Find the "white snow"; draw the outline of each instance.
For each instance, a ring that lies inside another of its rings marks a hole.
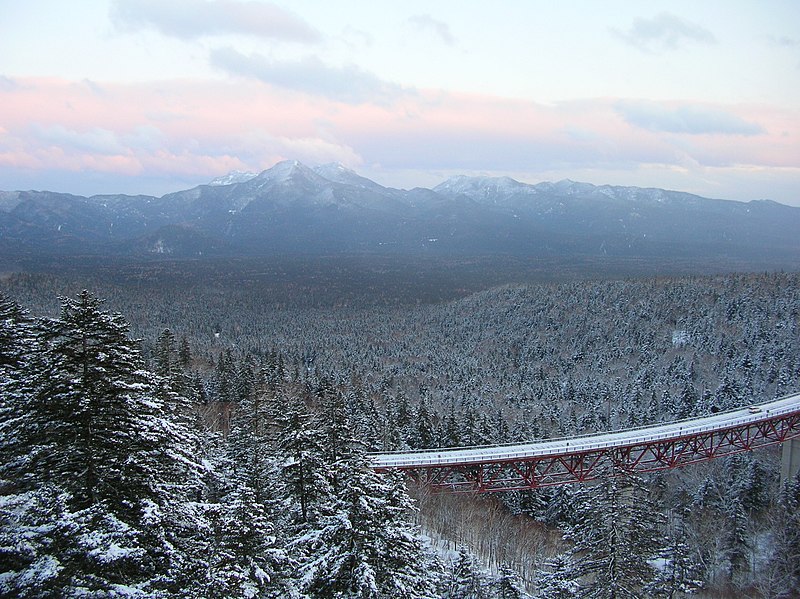
[[[59,561],[54,557],[46,555],[38,558],[35,562],[25,569],[20,578],[23,587],[32,587],[45,584],[48,580],[56,577],[63,567]]]
[[[168,254],[172,251],[169,247],[164,241],[164,240],[159,238],[153,245],[151,249],[151,253],[162,254]]]
[[[211,186],[222,186],[245,182],[256,177],[257,173],[238,171],[239,170],[234,170],[223,176],[214,179],[207,184]]]
[[[457,193],[466,195],[475,199],[479,199],[492,196],[506,197],[516,194],[534,194],[539,193],[535,186],[519,182],[509,177],[474,177],[459,175],[450,178],[432,189],[437,192]]]
[[[684,330],[674,330],[672,333],[672,343],[674,347],[678,347],[686,345],[690,342],[690,336],[688,332]]]

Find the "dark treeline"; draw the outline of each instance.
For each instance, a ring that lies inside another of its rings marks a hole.
[[[365,451],[508,442],[633,426],[740,406],[797,391],[800,374],[800,275],[772,274],[501,286],[459,300],[419,305],[351,301],[326,307],[278,302],[252,285],[142,286],[96,281],[106,305],[87,292],[53,305],[57,295],[75,296],[76,281],[54,276],[18,276],[6,280],[2,315],[2,536],[0,586],[25,596],[51,596],[46,589],[69,588],[74,596],[132,596],[515,597],[527,592],[539,597],[681,596],[709,592],[777,598],[797,594],[800,539],[797,485],[779,487],[777,451],[748,454],[647,479],[615,479],[593,487],[507,493],[499,499],[475,499],[469,509],[496,514],[497,527],[467,534],[456,521],[465,513],[450,502],[422,498],[419,521],[430,535],[450,540],[455,552],[432,553],[414,532],[412,507],[400,480],[373,475],[367,466]],[[560,533],[554,541],[531,542],[529,533],[505,538],[509,517],[535,520]],[[124,313],[140,343],[130,340],[127,321],[113,312]]]

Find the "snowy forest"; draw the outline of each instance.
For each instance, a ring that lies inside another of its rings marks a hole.
[[[730,597],[787,598],[800,596],[800,479],[779,483],[780,449],[773,447],[645,477],[621,476],[591,484],[482,495],[432,494],[394,474],[379,474],[370,469],[369,452],[516,442],[625,428],[690,417],[764,401],[800,390],[800,274],[775,273],[514,284],[432,295],[429,301],[374,299],[358,293],[320,297],[301,284],[291,290],[297,302],[271,294],[252,281],[165,284],[163,278],[127,280],[40,273],[8,275],[0,283],[0,597],[266,597],[502,599],[521,598]]]

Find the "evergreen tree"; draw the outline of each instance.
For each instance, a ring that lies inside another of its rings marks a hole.
[[[26,394],[31,392],[30,385],[35,371],[36,347],[39,341],[37,327],[29,315],[15,302],[0,295],[0,493],[18,486],[18,481],[11,481],[12,472],[7,469],[15,458],[15,453],[21,451],[18,441],[15,437],[21,424],[18,419],[25,415],[14,407],[24,403]]]
[[[575,522],[576,514],[576,510],[575,487],[569,486],[558,486],[553,489],[543,488],[540,492],[545,495],[544,522],[549,525],[567,525]]]
[[[176,372],[181,372],[177,367],[178,363],[176,353],[175,338],[173,332],[168,328],[164,328],[157,339],[154,353],[155,363],[155,371],[160,377],[169,378]]]
[[[694,554],[689,546],[684,513],[684,516],[676,517],[671,527],[668,544],[664,549],[662,554],[664,565],[659,574],[658,578],[650,588],[651,595],[672,599],[696,593],[703,587],[703,582],[700,576],[700,567]]]
[[[185,369],[189,366],[192,359],[192,355],[190,346],[187,338],[184,334],[180,340],[178,352],[178,356],[181,367]]]
[[[78,533],[77,527],[71,520],[67,504],[68,497],[50,485],[43,485],[36,489],[22,493],[9,493],[0,495],[0,597],[42,598],[58,596],[60,592],[70,587],[71,574],[67,569],[69,562],[68,555],[74,545],[68,541]]]
[[[497,410],[494,416],[492,424],[493,426],[493,442],[500,443],[507,443],[511,441],[511,431],[501,410]]]
[[[415,433],[409,441],[412,447],[425,449],[436,447],[436,437],[432,417],[428,409],[424,395],[420,399],[415,420]]]
[[[381,422],[372,398],[367,395],[359,378],[354,375],[351,388],[347,392],[346,402],[353,427],[354,436],[362,440],[370,450],[379,450],[380,446],[379,440],[381,436]]]
[[[454,401],[449,404],[447,415],[444,422],[442,443],[440,444],[444,447],[458,447],[461,443],[461,436],[459,424],[455,409],[455,403]]]
[[[524,590],[521,582],[518,576],[510,566],[503,564],[500,568],[496,582],[497,590],[496,595],[497,599],[522,599],[527,596]]]
[[[278,440],[278,452],[281,457],[280,477],[282,482],[282,494],[289,500],[288,511],[291,521],[295,524],[315,523],[323,514],[329,513],[332,491],[329,481],[331,476],[323,457],[324,434],[315,427],[311,416],[301,398],[287,398],[288,404],[286,412],[282,419]]]
[[[574,578],[572,554],[557,554],[546,564],[544,569],[539,571],[536,578],[537,599],[571,599],[576,596],[579,588],[578,583]]]
[[[35,323],[28,313],[12,300],[0,294],[0,375],[10,376],[16,373],[20,373],[30,355],[37,333]]]
[[[212,391],[212,395],[211,399],[224,403],[230,404],[236,401],[235,376],[235,361],[231,350],[228,349],[220,353],[216,364],[213,378],[210,387]]]
[[[780,493],[777,507],[772,516],[771,529],[773,546],[769,558],[763,583],[764,595],[778,599],[787,599],[800,596],[800,473],[794,478],[786,483]]]
[[[572,579],[578,581],[579,587],[576,597],[614,599],[634,598],[642,596],[644,590],[657,578],[657,572],[650,562],[659,556],[661,549],[658,532],[659,516],[646,494],[646,488],[641,479],[628,475],[603,479],[597,486],[582,489],[580,493],[583,500],[576,516],[576,522],[567,535],[574,543],[572,551]]]
[[[407,444],[402,434],[402,429],[397,425],[398,420],[396,412],[396,407],[391,401],[387,401],[384,418],[383,435],[382,446],[384,451],[393,451],[408,448]]]
[[[737,583],[741,582],[741,578],[749,571],[749,541],[747,533],[747,515],[741,501],[735,498],[731,498],[725,507],[724,532],[722,539],[726,573],[728,580]]]
[[[397,435],[399,443],[395,449],[403,449],[410,446],[410,439],[412,436],[412,412],[406,396],[401,390],[395,400],[396,405],[395,416],[395,424],[397,431]]]
[[[274,454],[270,437],[275,428],[268,401],[256,391],[251,362],[244,359],[232,384],[238,395],[238,404],[232,413],[230,431],[227,436],[217,435],[215,444],[208,447],[206,460],[212,467],[209,477],[207,500],[202,506],[207,531],[203,544],[195,550],[205,556],[207,566],[199,579],[206,588],[201,597],[284,597],[291,589],[287,569],[288,559],[281,545],[284,539],[277,539],[275,522],[279,509],[279,491],[273,483],[279,478],[277,459]]]
[[[488,599],[489,594],[487,582],[476,563],[473,555],[464,547],[459,547],[458,556],[452,566],[447,586],[446,599]]]
[[[315,392],[321,403],[315,426],[323,432],[322,449],[322,457],[327,466],[330,479],[330,484],[335,494],[341,490],[341,481],[348,467],[348,461],[356,448],[361,443],[354,436],[344,396],[336,390],[329,380],[322,380],[320,388]]]
[[[263,505],[257,500],[252,490],[245,485],[239,485],[221,502],[206,505],[206,516],[209,526],[204,550],[207,563],[200,596],[209,599],[226,599],[232,597],[286,597],[291,590],[280,571],[286,567],[287,555],[276,544],[275,530],[268,518]]]
[[[45,322],[36,362],[29,375],[27,392],[11,396],[8,406],[10,417],[4,426],[2,480],[14,480],[16,493],[31,493],[32,501],[48,487],[59,498],[60,512],[50,514],[60,521],[41,525],[41,530],[51,529],[59,538],[38,545],[41,549],[58,553],[29,553],[13,576],[22,581],[44,561],[59,562],[58,574],[66,593],[107,593],[122,585],[143,592],[168,587],[172,563],[178,560],[171,540],[178,535],[177,512],[186,504],[199,468],[192,459],[192,434],[172,421],[157,393],[156,378],[143,369],[143,361],[135,343],[128,338],[128,327],[123,318],[100,310],[101,302],[84,290],[75,300],[63,298],[60,318]],[[66,538],[59,536],[66,530],[73,530]],[[17,524],[31,527],[31,520]]]
[[[235,373],[233,385],[233,396],[235,401],[239,404],[246,404],[253,400],[253,395],[256,391],[257,383],[252,360],[248,355],[240,364]]]
[[[229,482],[235,486],[245,486],[251,489],[258,501],[266,505],[273,497],[272,485],[273,475],[277,467],[272,448],[272,434],[276,428],[273,423],[268,402],[258,394],[250,393],[244,395],[232,413],[230,431],[226,438],[225,448],[228,454]]]
[[[478,433],[477,426],[478,416],[471,402],[462,401],[462,419],[460,430],[460,435],[461,445],[466,446],[477,445],[481,443],[481,439]]]
[[[347,461],[348,468],[342,470],[342,482],[333,513],[320,519],[319,524],[294,542],[293,546],[304,556],[301,568],[300,591],[315,597],[392,598],[404,599],[427,598],[434,596],[435,578],[430,568],[430,561],[413,527],[405,521],[405,514],[412,507],[401,479],[390,475],[378,475],[372,470],[363,451],[354,451]]]
[[[743,508],[749,517],[763,513],[769,506],[771,495],[770,491],[771,475],[753,453],[739,454],[739,460],[731,460],[732,464],[730,476],[729,494],[736,497],[741,503]]]

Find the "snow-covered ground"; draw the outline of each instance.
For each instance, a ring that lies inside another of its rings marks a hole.
[[[772,419],[778,416],[800,412],[800,392],[780,399],[710,416],[627,430],[548,440],[522,444],[427,450],[373,454],[371,458],[375,468],[389,468],[437,465],[478,463],[543,456],[564,455],[605,448],[629,446],[651,441],[681,438],[704,432],[716,431]]]

